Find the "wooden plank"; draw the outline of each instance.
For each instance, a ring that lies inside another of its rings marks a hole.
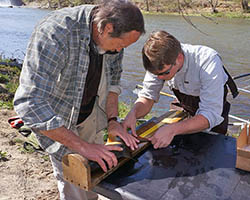
[[[68,154],[64,156],[62,162],[64,178],[69,182],[74,184],[83,189],[87,190],[91,189],[89,187],[91,184],[90,179],[91,181],[90,172],[90,168],[87,160],[78,154]]]
[[[250,159],[245,157],[239,156],[237,154],[236,164],[237,162],[236,168],[241,169],[246,171],[250,171]]]
[[[248,140],[247,135],[247,126],[245,126],[242,130],[238,138],[237,139],[237,148],[241,148],[245,146],[247,143],[247,138]]]
[[[249,134],[249,126],[247,123],[244,128],[242,130],[239,137],[237,139],[237,151],[236,168],[237,168],[248,171],[250,171],[250,146],[249,141],[250,143]]]
[[[90,190],[112,173],[131,159],[125,157],[119,158],[117,166],[109,170],[105,174],[99,166],[99,169],[91,170],[91,162],[89,162],[79,154],[69,154],[64,156],[62,161],[64,178],[68,181],[85,190]],[[161,116],[157,118],[153,118],[147,122],[136,128],[136,134],[143,138],[149,138],[155,133],[157,129],[163,125],[183,120],[187,117],[187,113],[181,111],[177,111],[173,110],[168,112]],[[132,151],[130,149],[130,153],[132,158],[145,150],[152,143],[148,142],[141,142],[136,150]],[[143,135],[146,131],[151,130],[147,134]],[[155,126],[157,128],[150,129]],[[115,138],[110,139],[113,141]]]
[[[245,147],[249,147],[248,146],[241,148],[237,148],[237,156],[244,157],[250,159],[250,151],[245,149],[247,148]]]

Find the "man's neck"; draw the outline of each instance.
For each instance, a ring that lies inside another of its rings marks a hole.
[[[179,65],[179,69],[176,71],[179,72],[181,70],[184,64],[184,61],[185,57],[183,52],[182,51],[179,55],[178,61],[180,64]]]
[[[92,36],[91,36],[93,40],[95,43],[96,44],[98,45],[99,43],[99,32],[96,24],[94,22],[92,25]]]

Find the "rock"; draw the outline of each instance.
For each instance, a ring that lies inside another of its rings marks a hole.
[[[0,84],[0,93],[8,93],[8,89],[7,91],[5,84]]]

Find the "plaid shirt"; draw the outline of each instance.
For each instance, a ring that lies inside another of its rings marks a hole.
[[[56,142],[41,134],[37,130],[52,130],[64,126],[72,130],[75,128],[77,121],[82,100],[83,92],[89,65],[89,45],[91,37],[90,12],[95,6],[85,5],[72,8],[67,8],[52,12],[38,24],[33,32],[29,43],[20,78],[20,84],[15,95],[14,102],[14,107],[17,114],[21,117],[25,124],[32,128],[37,133],[37,137],[42,147],[60,160],[68,148]],[[105,54],[103,57],[103,64],[108,82],[109,91],[120,93],[120,80],[122,69],[122,63],[123,51],[118,54]]]

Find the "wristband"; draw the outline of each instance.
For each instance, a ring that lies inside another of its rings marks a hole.
[[[111,121],[116,121],[120,123],[120,118],[118,117],[112,117],[108,119],[108,123]]]

